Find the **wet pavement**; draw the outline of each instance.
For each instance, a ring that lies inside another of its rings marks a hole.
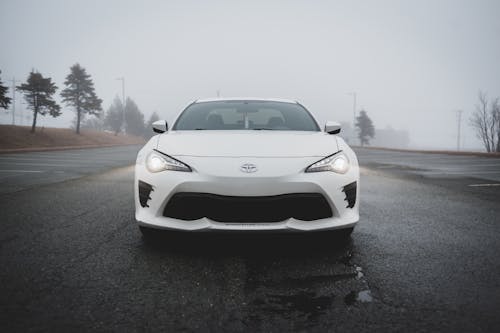
[[[129,145],[121,146],[100,148],[78,149],[71,149],[65,150],[0,154],[0,194],[10,193],[38,186],[60,182],[72,179],[76,179],[83,176],[107,171],[111,168],[124,166],[133,163],[138,152],[142,145]]]
[[[407,172],[412,172],[416,174],[420,174],[430,178],[473,178],[482,180],[481,184],[500,183],[500,156],[483,156],[465,155],[434,153],[425,153],[406,151],[401,152],[381,149],[361,148],[356,148],[356,153],[361,156],[363,165],[378,169],[389,169],[399,167],[405,168]]]
[[[483,181],[475,178],[437,178],[409,172],[402,166],[387,168],[363,167],[361,185],[361,221],[349,240],[341,240],[334,233],[301,235],[198,235],[168,234],[153,242],[144,242],[133,220],[132,167],[126,167],[1,195],[0,254],[0,330],[5,331],[184,331],[437,331],[496,331],[500,329],[500,319],[497,314],[500,307],[500,267],[498,263],[500,224],[500,188],[469,187],[470,182]]]

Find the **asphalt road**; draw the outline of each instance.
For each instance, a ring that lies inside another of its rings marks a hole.
[[[403,153],[359,150],[362,172],[361,221],[349,241],[341,242],[332,235],[284,236],[179,236],[165,238],[164,242],[150,244],[143,241],[133,220],[132,167],[126,165],[133,161],[136,147],[95,150],[80,161],[64,162],[71,152],[53,152],[51,158],[61,160],[61,165],[39,169],[49,180],[31,183],[17,175],[0,179],[2,190],[7,183],[10,190],[1,193],[0,256],[0,331],[20,331],[94,330],[103,331],[272,331],[295,330],[320,331],[500,331],[500,260],[500,190],[489,173],[440,175],[441,170],[426,162],[426,170],[409,163]],[[62,179],[52,175],[53,170],[67,172],[72,176]],[[35,165],[16,164],[13,169],[35,170]],[[472,158],[470,167],[484,162]],[[25,153],[20,157],[29,158],[36,153]],[[1,169],[7,170],[1,155]],[[437,156],[422,155],[429,161]],[[45,164],[59,164],[47,159]]]
[[[0,194],[14,192],[35,186],[55,183],[105,171],[111,168],[123,166],[134,163],[136,155],[141,146],[120,146],[118,147],[113,147],[89,149],[73,149],[67,150],[24,153],[0,154]]]
[[[364,165],[380,169],[398,166],[404,167],[405,171],[425,176],[429,178],[476,178],[496,182],[500,182],[500,157],[469,156],[465,155],[437,154],[410,152],[398,152],[376,149],[357,148],[356,151],[360,156]]]

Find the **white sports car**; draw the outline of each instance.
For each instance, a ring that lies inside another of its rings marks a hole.
[[[356,155],[338,134],[341,126],[334,122],[327,122],[323,132],[308,110],[298,102],[278,99],[232,98],[197,100],[186,107],[177,118],[170,131],[165,120],[155,122],[152,129],[159,134],[153,137],[138,153],[135,170],[135,193],[136,219],[144,236],[151,235],[154,229],[193,231],[271,231],[278,232],[293,231],[306,232],[323,230],[342,229],[341,234],[349,235],[359,219],[358,205],[359,171]]]

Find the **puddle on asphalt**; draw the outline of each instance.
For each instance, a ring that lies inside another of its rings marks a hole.
[[[353,305],[357,302],[366,303],[372,302],[373,300],[370,290],[364,290],[359,292],[353,291],[352,291],[345,296],[344,299],[344,303],[349,306]]]
[[[296,257],[291,256],[247,257],[245,263],[246,272],[245,291],[245,297],[249,306],[248,311],[247,323],[259,323],[265,327],[266,323],[281,321],[291,323],[293,329],[314,327],[325,320],[333,320],[339,312],[347,311],[352,306],[365,304],[373,301],[372,296],[365,278],[365,274],[362,267],[353,263],[354,251],[353,243],[351,242],[333,249],[324,249],[317,251],[306,252]]]
[[[310,320],[314,319],[325,312],[331,306],[335,295],[318,295],[314,292],[307,292],[305,291],[290,295],[267,294],[265,298],[258,298],[253,301],[252,305],[256,306],[261,310],[267,311],[279,314],[287,318],[298,316],[304,316],[306,320]]]
[[[357,300],[358,301],[363,303],[372,302],[373,300],[373,299],[371,295],[371,291],[369,290],[364,290],[359,292],[358,291]]]
[[[307,288],[312,286],[316,284],[329,283],[333,283],[337,281],[348,280],[355,278],[359,278],[360,271],[356,273],[343,273],[330,275],[326,275],[310,276],[306,278],[287,278],[275,280],[269,280],[261,281],[258,283],[260,286],[273,287],[301,288]]]
[[[362,273],[362,268],[360,266],[356,266],[356,278],[359,279],[363,278],[364,276],[363,271]]]
[[[224,238],[210,239],[198,242],[198,248],[208,249],[201,254],[197,250],[194,254],[215,263],[222,258],[231,258],[232,262],[238,262],[241,266],[236,273],[241,273],[242,283],[238,288],[242,288],[241,300],[244,308],[242,321],[250,327],[261,326],[263,330],[272,329],[272,322],[289,323],[292,329],[313,327],[325,321],[335,320],[336,314],[351,310],[351,306],[360,306],[373,301],[362,266],[354,264],[355,248],[352,240],[337,242],[333,239],[325,237],[287,237],[251,238],[245,239]],[[179,247],[163,246],[159,249],[171,253],[176,250],[184,256],[192,256],[194,252]],[[190,242],[178,242],[184,244]]]

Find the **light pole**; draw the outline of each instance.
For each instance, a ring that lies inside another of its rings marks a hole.
[[[122,81],[122,126],[124,134],[125,132],[125,79],[124,77],[121,77],[116,79]]]
[[[356,113],[357,93],[355,92],[350,92],[346,94],[353,96],[353,124],[352,122],[353,127],[352,129],[353,141],[354,143],[355,135],[355,131]]]
[[[461,122],[462,114],[463,110],[456,110],[457,114],[457,151],[460,151],[461,133]]]
[[[12,84],[12,125],[15,125],[15,115],[16,97],[16,93],[15,95],[16,89],[16,83],[20,81],[16,81],[15,77],[11,80]]]

